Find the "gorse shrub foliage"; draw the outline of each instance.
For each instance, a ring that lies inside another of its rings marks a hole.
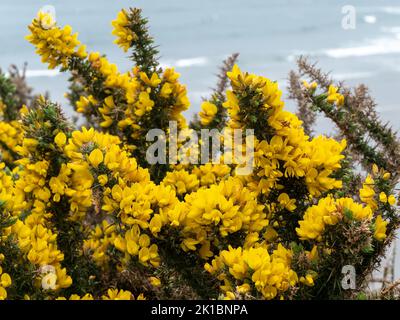
[[[0,75],[0,146],[2,158],[0,176],[0,299],[299,299],[352,297],[363,289],[368,273],[374,268],[392,239],[398,220],[393,192],[398,168],[373,154],[363,162],[370,171],[362,184],[357,185],[358,172],[351,163],[351,152],[347,152],[345,139],[337,140],[323,136],[310,137],[295,114],[285,110],[278,84],[266,78],[241,71],[235,63],[237,54],[226,60],[212,97],[203,103],[199,114],[189,125],[182,114],[189,106],[186,88],[173,68],[162,69],[157,62],[158,51],[139,8],[120,11],[112,23],[117,44],[126,52],[130,51],[134,67],[127,72],[121,72],[99,52],[88,52],[70,26],[59,27],[49,14],[40,12],[30,25],[27,40],[35,46],[44,64],[71,74],[68,99],[87,124],[79,129],[64,117],[59,106],[42,97],[22,103],[13,80]],[[171,121],[176,121],[179,130],[187,131],[209,128],[254,129],[254,171],[247,175],[237,175],[238,164],[168,164],[150,165],[146,160],[146,151],[151,144],[145,137],[150,129],[157,128],[167,132]],[[332,115],[345,113],[351,100],[340,86],[297,83],[297,97]],[[345,264],[354,266],[357,274],[357,290],[347,292],[341,288],[342,268]],[[353,138],[348,144],[355,151]]]

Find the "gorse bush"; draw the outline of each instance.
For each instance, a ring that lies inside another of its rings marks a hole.
[[[157,59],[158,51],[139,8],[120,11],[112,23],[117,44],[126,52],[130,51],[134,67],[127,72],[121,72],[99,52],[88,52],[70,26],[59,27],[49,14],[40,12],[30,25],[27,40],[34,45],[43,62],[71,75],[68,99],[85,122],[81,129],[65,118],[59,106],[43,97],[28,99],[13,79],[0,75],[0,145],[2,161],[0,167],[0,299],[300,299],[353,298],[363,291],[370,272],[376,267],[393,238],[398,222],[394,186],[397,180],[397,162],[384,154],[396,147],[395,134],[376,121],[371,126],[343,123],[348,115],[363,111],[349,91],[328,81],[303,82],[293,73],[291,79],[291,94],[305,110],[302,119],[285,109],[277,83],[261,76],[242,72],[236,64],[237,54],[224,61],[216,88],[209,99],[203,102],[200,113],[188,124],[182,114],[189,106],[186,88],[173,68],[161,68]],[[147,131],[156,128],[168,132],[171,121],[176,121],[178,130],[189,132],[201,129],[254,129],[254,147],[253,172],[246,175],[238,175],[239,164],[218,163],[192,164],[183,162],[149,165],[145,154],[152,143],[146,140]],[[340,125],[342,139],[311,135],[312,112],[323,111]],[[356,272],[357,286],[355,290],[343,290],[342,267],[352,265]],[[361,136],[372,130],[383,144],[380,153]],[[361,182],[362,169],[355,167],[353,156],[361,154],[363,168],[369,171]]]

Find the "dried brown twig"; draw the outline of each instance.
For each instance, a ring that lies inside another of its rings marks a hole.
[[[382,291],[381,289],[380,295],[384,297],[395,290],[400,284],[400,279],[399,279],[389,284],[391,285],[386,286]]]
[[[310,133],[317,113],[322,113],[334,123],[338,129],[340,135],[347,139],[349,150],[351,150],[352,158],[358,160],[366,170],[374,163],[392,173],[393,181],[397,181],[400,165],[400,160],[397,155],[400,154],[400,143],[396,134],[388,124],[381,121],[376,111],[376,104],[365,85],[361,85],[353,89],[348,88],[342,83],[336,84],[342,94],[346,97],[345,104],[342,108],[329,108],[320,101],[316,101],[310,91],[302,88],[300,81],[300,77],[306,77],[311,81],[316,82],[325,92],[334,83],[328,74],[321,71],[316,65],[311,63],[304,57],[300,57],[297,62],[298,66],[298,72],[291,72],[289,79],[289,97],[297,101],[298,107],[298,114]]]
[[[27,83],[26,79],[26,75],[27,63],[24,63],[23,67],[21,70],[15,65],[11,65],[8,70],[10,79],[15,86],[16,90],[15,91],[15,95],[18,99],[18,103],[21,105],[25,105],[30,104],[33,98],[34,98],[32,94],[33,90]]]

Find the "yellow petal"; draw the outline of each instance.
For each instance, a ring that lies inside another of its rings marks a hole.
[[[99,149],[95,149],[90,153],[89,158],[90,163],[94,166],[93,167],[97,168],[99,164],[103,162],[104,156],[103,158],[103,154]]]

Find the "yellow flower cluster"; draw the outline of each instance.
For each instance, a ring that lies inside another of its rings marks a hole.
[[[91,95],[87,96],[81,96],[77,102],[76,103],[76,111],[83,114],[90,114],[92,111],[94,107],[95,109],[98,105],[99,104],[97,100]]]
[[[375,194],[374,187],[374,181],[370,174],[368,175],[365,180],[363,184],[361,189],[359,191],[360,200],[364,203],[365,203],[374,210],[377,208],[377,203],[375,199],[374,198]]]
[[[375,191],[377,187],[377,179],[385,183],[386,183],[390,176],[390,174],[382,169],[380,171],[376,165],[374,165],[372,169],[372,174],[368,174],[363,183],[362,187],[359,191],[359,197],[362,202],[368,204],[374,211],[379,207],[379,203],[386,204],[390,206],[396,206],[396,197],[392,194],[388,194],[382,191],[379,194]]]
[[[26,218],[17,220],[11,227],[11,231],[18,239],[19,248],[25,254],[28,261],[39,268],[47,266],[52,268],[52,272],[39,273],[39,281],[43,290],[57,290],[71,286],[72,279],[61,265],[64,259],[64,255],[57,247],[57,231],[54,227],[53,220],[52,204],[61,206],[61,203],[69,203],[70,212],[66,214],[67,218],[73,221],[80,221],[86,218],[87,211],[97,200],[95,194],[99,188],[106,188],[107,183],[120,180],[123,176],[124,184],[149,181],[148,171],[138,167],[135,159],[129,157],[128,153],[119,147],[120,141],[117,137],[84,128],[80,131],[75,131],[70,134],[70,139],[62,130],[54,136],[54,149],[61,156],[68,160],[60,165],[58,173],[49,173],[50,167],[54,165],[50,160],[37,158],[39,151],[39,141],[33,138],[24,138],[21,146],[17,146],[17,151],[21,157],[17,163],[24,168],[16,167],[15,173],[18,177],[13,184],[10,177],[2,172],[3,178],[2,189],[11,196],[13,201],[9,198],[4,198],[9,208],[17,215],[21,212],[31,212]],[[98,260],[102,257],[94,254],[94,260]],[[33,117],[33,113],[28,113],[25,117]],[[113,230],[106,230],[107,235]]]
[[[387,231],[386,227],[388,223],[387,221],[384,221],[381,215],[378,215],[376,218],[374,226],[374,238],[379,241],[381,241],[385,239],[386,237],[386,231]]]
[[[11,163],[15,160],[14,156],[16,153],[16,148],[22,141],[22,136],[20,126],[18,122],[14,121],[8,122],[0,121],[0,147],[3,161],[8,162],[6,163]]]
[[[189,105],[186,88],[178,82],[179,75],[172,69],[166,69],[162,75],[154,73],[150,76],[136,68],[131,72],[121,74],[113,63],[111,65],[105,57],[100,57],[100,53],[91,53],[88,58],[93,68],[99,72],[104,78],[104,87],[111,89],[122,90],[123,94],[117,106],[114,100],[113,96],[108,96],[100,107],[92,110],[92,114],[98,110],[102,118],[101,127],[108,128],[112,126],[116,126],[121,130],[130,131],[133,139],[140,137],[140,128],[144,125],[142,119],[154,109],[162,105],[167,104],[170,119],[177,121],[180,128],[186,127],[185,118],[180,114],[187,109]],[[82,98],[77,103],[77,112],[90,113],[87,106],[95,106],[99,105],[98,99],[89,94],[88,98]]]
[[[106,247],[111,244],[125,255],[121,262],[125,265],[130,261],[131,257],[137,257],[139,262],[145,266],[151,265],[157,267],[160,263],[157,244],[151,243],[151,239],[147,233],[149,231],[155,236],[159,233],[163,225],[170,220],[174,220],[179,213],[179,201],[176,197],[175,193],[171,187],[161,185],[157,186],[150,182],[146,181],[142,181],[129,186],[121,184],[116,184],[111,188],[107,188],[104,193],[104,201],[102,207],[104,211],[116,216],[120,219],[121,226],[117,235],[113,238],[112,233],[109,237],[112,241],[107,241],[103,238],[101,245]]]
[[[128,290],[108,289],[107,294],[103,295],[101,299],[104,300],[135,300],[135,299],[132,293]],[[69,298],[68,300],[91,300],[95,300],[92,294],[89,293],[82,296],[80,296],[76,294],[72,294]],[[136,299],[137,300],[145,300],[143,294],[139,294]],[[55,300],[67,300],[65,297],[59,297]]]
[[[328,90],[327,92],[324,92],[326,99],[326,100],[329,104],[333,104],[339,107],[343,106],[345,102],[345,97],[340,93],[339,92],[339,88],[338,88],[333,85],[329,85]],[[316,91],[317,88],[317,84],[314,80],[312,83],[308,83],[305,79],[302,83],[304,88],[312,93]]]
[[[109,247],[113,245],[116,238],[116,226],[110,223],[103,219],[101,225],[96,225],[94,229],[90,233],[88,237],[84,242],[83,246],[83,250],[87,253],[91,255],[92,259],[98,264],[104,266],[108,263],[110,259],[106,253]]]
[[[12,282],[10,275],[2,271],[1,263],[4,258],[4,257],[1,253],[0,256],[0,300],[5,300],[7,297],[7,293],[6,288],[11,286]]]
[[[134,300],[134,297],[131,292],[127,290],[110,289],[107,291],[107,295],[103,295],[102,299],[105,300]],[[137,298],[136,300],[145,300],[143,295],[141,293]]]
[[[223,164],[213,164],[207,163],[207,164],[196,166],[190,171],[196,175],[200,183],[200,186],[204,187],[219,183],[222,180],[229,176],[231,172],[231,167],[227,165]]]
[[[301,240],[313,240],[322,241],[323,234],[327,226],[334,225],[345,218],[347,214],[356,220],[370,220],[372,217],[372,209],[368,206],[364,206],[355,202],[350,198],[345,198],[335,199],[330,196],[319,200],[318,204],[308,208],[304,215],[303,220],[299,221],[299,228],[296,229],[298,235]]]
[[[340,168],[340,162],[344,157],[341,153],[346,145],[345,139],[340,143],[332,139],[320,136],[310,140],[305,134],[300,121],[295,115],[283,109],[284,103],[280,100],[281,92],[278,88],[278,84],[266,78],[242,72],[235,64],[232,72],[228,72],[233,91],[227,91],[227,100],[224,105],[228,110],[230,118],[230,127],[235,128],[241,128],[246,126],[243,117],[243,112],[248,107],[246,97],[249,91],[253,94],[259,105],[259,110],[249,111],[264,117],[267,125],[273,130],[269,140],[261,140],[256,137],[255,154],[255,163],[257,172],[251,182],[253,188],[259,192],[268,194],[273,188],[280,187],[279,180],[284,177],[303,178],[311,196],[319,196],[322,192],[341,187],[341,181],[331,177],[332,173]]]
[[[18,199],[14,195],[14,186],[13,175],[9,173],[5,172],[5,163],[1,162],[0,165],[0,202],[5,208],[8,212],[12,212],[14,208],[15,207],[13,206],[18,207]]]
[[[64,259],[64,254],[58,249],[57,242],[57,233],[53,229],[51,221],[52,213],[46,211],[46,205],[50,198],[50,191],[46,186],[45,178],[47,174],[48,165],[48,161],[40,161],[33,164],[22,158],[20,162],[25,162],[26,167],[24,171],[18,173],[20,177],[15,183],[15,187],[14,194],[15,200],[13,208],[15,215],[22,211],[31,211],[30,215],[23,220],[19,219],[15,222],[11,228],[18,240],[19,247],[30,263],[39,267],[46,266],[51,266],[55,269],[53,273],[54,285],[48,287],[55,290],[69,287],[72,283],[72,279],[66,273],[66,269],[61,267],[61,263]]]
[[[308,90],[312,90],[312,91],[316,90],[318,86],[316,82],[314,81],[311,83],[309,83],[305,80],[304,79],[302,83],[305,89],[306,88]]]
[[[105,189],[103,210],[114,216],[118,216],[122,224],[121,230],[117,231],[115,227],[103,222],[103,228],[96,227],[91,239],[87,241],[85,247],[92,250],[95,260],[99,262],[107,260],[104,255],[110,245],[114,245],[117,249],[125,254],[121,262],[125,265],[130,261],[130,257],[137,257],[139,262],[146,266],[150,264],[157,267],[160,262],[157,245],[152,244],[148,232],[157,237],[163,234],[163,227],[178,229],[183,251],[194,251],[199,250],[199,255],[205,259],[213,256],[212,249],[218,245],[219,239],[241,230],[252,235],[248,241],[255,242],[258,238],[258,234],[268,223],[262,205],[258,204],[254,193],[244,187],[242,182],[236,178],[231,178],[209,188],[203,188],[186,194],[184,203],[179,201],[174,190],[182,190],[184,182],[179,180],[173,189],[166,181],[157,186],[152,183],[135,183],[130,186],[115,185],[110,189]],[[165,179],[171,184],[171,177],[175,176],[195,179],[196,175],[189,175],[186,171],[170,172]],[[217,235],[215,232],[217,227],[219,231]],[[195,180],[197,186],[199,181]]]
[[[202,245],[200,252],[201,256],[205,257],[212,256],[212,252],[208,252],[211,244],[218,245],[219,238],[216,229],[222,238],[243,229],[247,233],[259,232],[269,224],[266,215],[263,211],[264,206],[258,203],[254,193],[247,189],[239,178],[230,178],[222,182],[217,185],[213,185],[209,188],[199,190],[186,196],[184,202],[188,205],[185,226],[183,232],[188,235],[182,244],[183,250],[195,250],[197,244]]]
[[[113,42],[115,43],[121,47],[126,52],[131,46],[132,41],[135,41],[137,37],[128,27],[129,25],[129,20],[127,14],[124,9],[118,13],[117,19],[112,21],[112,24],[114,28],[112,34],[116,36],[118,38]]]
[[[334,103],[335,104],[339,107],[344,105],[345,100],[343,95],[338,92],[338,88],[332,85],[330,85],[328,89],[328,92],[327,101],[332,104]]]
[[[172,171],[167,173],[165,178],[163,180],[163,184],[170,186],[175,190],[178,195],[184,195],[193,191],[196,191],[199,187],[199,180],[196,175],[192,173],[192,174],[183,169],[179,170]]]
[[[53,69],[58,66],[66,67],[69,58],[75,56],[83,58],[87,55],[85,46],[80,44],[77,38],[78,34],[72,34],[72,28],[68,25],[61,29],[55,26],[55,22],[51,14],[42,12],[40,11],[29,27],[31,34],[25,38],[31,43],[36,46],[37,50],[36,52],[42,57],[42,62],[49,64],[49,68]]]
[[[2,172],[1,190],[3,194],[7,189],[8,197],[1,197],[6,204],[6,209],[10,211],[13,215],[18,216],[20,212],[30,211],[30,214],[24,219],[18,218],[13,225],[7,228],[6,234],[15,235],[20,249],[24,253],[25,257],[30,263],[39,267],[47,265],[54,267],[55,281],[53,289],[67,288],[71,285],[72,279],[66,273],[66,269],[61,267],[61,262],[65,256],[58,250],[56,241],[57,235],[53,231],[50,221],[52,214],[46,211],[46,202],[49,200],[50,194],[49,190],[45,187],[45,177],[47,173],[48,165],[47,161],[42,161],[32,164],[26,159],[22,159],[18,162],[25,164],[25,170],[14,169],[14,175],[9,175]],[[12,179],[16,179],[15,183]]]
[[[89,65],[96,76],[89,81],[83,89],[86,95],[82,95],[76,103],[76,110],[86,115],[98,117],[99,125],[110,132],[128,140],[130,146],[134,147],[136,140],[142,138],[146,134],[141,129],[148,130],[145,118],[154,108],[161,112],[161,108],[168,108],[162,112],[168,115],[169,119],[177,121],[179,128],[186,127],[185,119],[181,113],[187,109],[189,105],[186,88],[178,82],[179,74],[171,68],[166,69],[162,74],[155,72],[149,75],[135,67],[132,71],[123,73],[119,72],[117,66],[109,62],[106,57],[102,56],[97,52],[86,53],[85,49],[77,39],[77,34],[72,34],[71,27],[67,26],[63,29],[57,26],[50,14],[40,12],[29,27],[31,34],[26,38],[38,48],[37,53],[42,56],[43,62],[49,62],[49,67],[53,68],[60,65],[73,71],[79,73],[83,68],[74,69],[76,64],[80,63],[86,67]],[[118,15],[118,19],[113,22],[115,28],[113,33],[118,36],[117,42],[126,50],[135,36],[126,26],[128,22],[126,13],[123,9]],[[97,86],[100,81],[104,89],[100,92],[93,88]],[[80,60],[68,65],[75,58]],[[84,74],[79,74],[84,78]]]
[[[209,273],[216,274],[219,280],[224,282],[221,286],[222,291],[226,293],[226,296],[234,298],[238,295],[252,294],[249,282],[253,284],[258,292],[266,299],[273,299],[278,295],[282,295],[291,287],[295,286],[298,282],[297,274],[290,267],[292,255],[291,251],[280,245],[270,255],[267,246],[262,246],[255,248],[246,249],[229,247],[229,249],[222,251],[218,257],[213,260],[211,264],[206,264],[205,267]]]

